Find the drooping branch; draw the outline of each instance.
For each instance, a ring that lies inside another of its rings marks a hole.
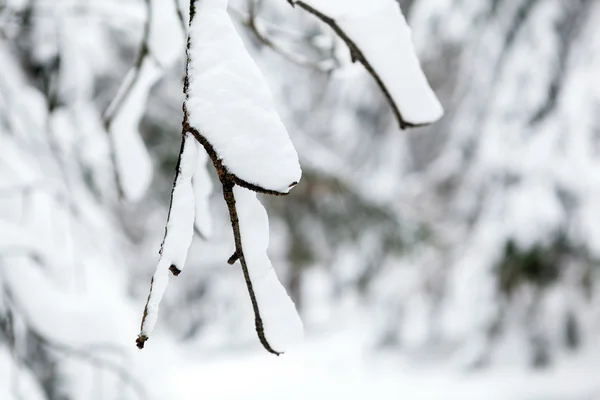
[[[158,306],[166,289],[169,271],[173,276],[179,276],[185,264],[188,249],[192,241],[194,221],[193,217],[195,209],[194,198],[194,192],[192,186],[192,177],[195,170],[196,152],[197,147],[192,136],[184,131],[178,159],[172,191],[164,238],[159,252],[160,256],[156,272],[152,279],[149,294],[145,305],[139,334],[136,343],[138,348],[142,349],[157,319]]]
[[[278,355],[302,333],[302,324],[294,305],[278,279],[267,255],[269,236],[268,216],[253,192],[274,195],[286,195],[298,182],[301,172],[296,151],[272,102],[272,96],[260,71],[249,55],[226,10],[226,1],[205,1],[191,0],[190,5],[190,17],[186,52],[187,58],[185,75],[182,132],[183,140],[176,171],[166,229],[159,260],[144,310],[141,327],[136,343],[139,348],[143,348],[151,333],[157,320],[159,305],[167,286],[170,275],[178,276],[184,266],[193,233],[195,203],[192,179],[199,164],[197,149],[201,146],[211,160],[223,189],[223,196],[229,212],[235,245],[235,254],[227,260],[230,264],[240,261],[255,318],[255,328],[260,342],[267,351]],[[214,37],[219,37],[222,42],[219,47],[214,46]]]
[[[236,205],[235,197],[233,191],[234,184],[227,182],[223,182],[223,194],[229,211],[230,219],[233,231],[237,257],[241,264],[245,281],[251,302],[255,318],[255,328],[259,339],[264,348],[269,352],[276,355],[282,354],[276,351],[272,348],[265,335],[263,322],[250,275],[242,246],[242,241]]]
[[[360,62],[376,82],[385,97],[390,105],[401,129],[420,127],[428,125],[440,118],[444,113],[434,96],[426,94],[423,97],[428,104],[424,104],[423,108],[430,107],[433,111],[431,117],[413,119],[410,115],[406,115],[398,101],[397,97],[389,81],[387,81],[378,68],[365,53],[365,49],[358,45],[357,38],[352,36],[346,27],[342,27],[337,20],[320,11],[308,2],[300,0],[286,0],[293,6],[298,6],[316,17],[331,28],[345,43],[349,49],[352,62]],[[408,65],[402,67],[415,69],[416,75],[414,80],[424,81],[420,66]],[[420,82],[420,91],[424,93],[430,90],[425,79],[424,85]],[[389,51],[409,51],[409,49],[395,48],[390,48]],[[394,35],[399,32],[382,32],[381,34]],[[405,96],[412,96],[416,93],[406,93]],[[414,64],[415,59],[410,59],[410,64]],[[378,25],[376,29],[384,29]],[[397,3],[393,0],[388,0],[392,3]],[[402,34],[407,35],[406,30]],[[375,25],[370,28],[374,29]],[[399,4],[395,4],[398,8]]]
[[[236,184],[242,187],[252,190],[251,187],[257,187],[259,193],[282,195],[288,194],[271,191],[267,191],[254,185],[250,185],[240,184],[240,180],[232,174],[228,172],[212,146],[197,130],[188,125],[186,112],[184,123],[184,130],[187,128],[204,147],[212,161],[215,168],[223,189],[223,194],[228,210],[234,238],[235,248],[234,254],[227,260],[228,264],[232,265],[239,260],[241,265],[245,281],[251,302],[253,311],[255,318],[255,327],[259,340],[265,349],[271,353],[277,355],[282,353],[275,351],[269,343],[265,335],[263,322],[246,261],[243,248],[235,198],[233,189]]]

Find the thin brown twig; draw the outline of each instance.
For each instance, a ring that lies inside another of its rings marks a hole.
[[[287,50],[267,35],[260,26],[260,23],[258,19],[258,7],[261,1],[259,0],[247,0],[248,6],[248,14],[246,18],[242,17],[240,22],[251,31],[256,39],[262,44],[281,56],[288,61],[294,64],[316,70],[322,72],[330,72],[336,68],[339,63],[333,58],[320,61],[315,61],[299,56],[293,52]]]
[[[246,261],[243,248],[235,197],[233,191],[234,185],[243,186],[238,183],[237,177],[228,171],[212,146],[204,136],[194,128],[190,127],[187,121],[187,110],[184,109],[185,117],[184,126],[203,146],[209,155],[214,165],[223,188],[223,194],[229,213],[234,239],[236,249],[234,255],[228,259],[228,263],[232,264],[239,260],[241,265],[244,278],[252,305],[255,318],[255,327],[259,340],[265,349],[269,352],[276,355],[282,354],[274,350],[269,343],[265,335],[263,322]],[[285,193],[273,192],[279,195],[285,195]]]

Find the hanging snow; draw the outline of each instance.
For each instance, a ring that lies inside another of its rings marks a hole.
[[[179,274],[184,266],[193,235],[193,225],[195,209],[194,192],[192,185],[192,178],[197,167],[197,147],[193,135],[185,133],[177,168],[175,182],[171,197],[171,202],[164,239],[160,252],[160,258],[152,282],[142,322],[141,332],[138,338],[138,347],[142,348],[144,343],[152,332],[157,319],[159,305],[168,284],[170,271],[175,275]]]
[[[148,18],[142,50],[136,65],[132,68],[106,112],[105,118],[112,143],[112,149],[119,186],[125,198],[131,201],[138,201],[143,197],[152,179],[153,171],[151,158],[140,134],[138,127],[145,110],[150,90],[163,75],[165,69],[171,66],[180,56],[183,49],[184,40],[177,18],[175,3],[161,0],[153,0],[148,3]]]
[[[119,93],[107,111],[107,114],[112,114],[108,128],[112,145],[112,149],[120,187],[125,198],[131,201],[139,201],[145,193],[152,179],[152,161],[138,129],[139,123],[143,115],[148,95],[152,86],[161,75],[160,67],[151,58],[146,58],[138,70],[133,69],[125,80]]]
[[[291,0],[295,4],[316,16],[331,27],[346,43],[350,49],[353,59],[361,62],[377,82],[391,105],[401,128],[420,126],[435,122],[443,116],[443,109],[427,80],[422,70],[413,46],[410,29],[397,1],[393,0],[307,0],[299,1]]]
[[[268,190],[285,193],[300,180],[301,173],[297,154],[285,128],[274,108],[269,88],[259,69],[247,52],[226,11],[227,0],[204,0],[196,3],[195,14],[190,27],[190,42],[188,72],[189,84],[186,106],[190,125],[200,133],[210,144],[227,170],[243,182]]]
[[[255,316],[256,328],[262,343],[268,350],[278,354],[287,350],[292,345],[302,339],[303,333],[303,325],[297,313],[293,302],[278,279],[267,255],[267,249],[269,242],[269,226],[267,212],[252,191],[237,186],[233,189],[235,198],[239,223],[242,249],[246,265],[244,273],[248,289],[251,294]],[[261,327],[264,334],[261,338]]]

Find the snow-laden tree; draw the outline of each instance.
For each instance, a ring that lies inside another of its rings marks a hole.
[[[257,196],[269,214],[270,245],[267,254],[300,314],[310,344],[316,335],[344,326],[363,333],[368,343],[423,360],[459,359],[469,365],[522,361],[541,366],[588,352],[597,336],[597,217],[596,146],[598,87],[598,5],[593,1],[574,0],[400,1],[428,79],[447,115],[431,127],[399,132],[402,120],[416,125],[371,62],[351,26],[370,27],[368,17],[354,22],[352,9],[391,2],[343,2],[353,7],[339,12],[332,1],[231,0],[226,11],[273,96],[271,103],[295,147],[303,177],[287,196]],[[0,0],[0,284],[0,399],[129,398],[177,398],[173,377],[182,365],[213,354],[260,347],[253,329],[255,320],[220,179],[205,148],[194,140],[196,159],[179,173],[183,215],[195,214],[195,220],[175,215],[168,222],[188,233],[163,255],[184,269],[163,297],[160,317],[145,351],[132,347],[162,240],[170,195],[181,147],[182,93],[189,4],[185,1],[106,0],[102,1]],[[254,240],[250,250],[264,257],[266,215],[253,192],[236,185],[233,189],[241,234]],[[395,7],[396,29],[405,29]],[[277,352],[276,339],[264,336]],[[246,183],[266,182],[244,177]],[[252,226],[245,235],[244,220]]]
[[[139,132],[150,92],[166,74],[181,75],[170,71],[184,57],[186,33],[188,37],[183,132],[169,215],[159,261],[143,321],[140,346],[156,321],[156,311],[169,274],[182,272],[194,230],[206,238],[213,230],[208,202],[213,186],[206,168],[209,159],[215,167],[229,213],[235,247],[229,263],[240,263],[254,311],[256,329],[263,346],[276,354],[284,350],[290,337],[301,334],[301,323],[294,306],[274,272],[267,254],[269,224],[266,212],[254,193],[285,194],[300,181],[299,161],[261,70],[254,62],[227,11],[227,2],[210,0],[191,4],[189,17],[183,4],[156,0],[78,4],[39,0],[30,2],[13,1],[0,5],[3,67],[1,91],[2,189],[2,306],[1,310],[2,358],[2,378],[3,398],[52,398],[89,397],[90,390],[104,398],[161,398],[158,360],[133,362],[122,340],[131,329],[128,265],[140,264],[140,232],[146,228],[132,217],[133,207],[122,202],[141,201],[152,182],[153,160]],[[430,90],[415,58],[403,14],[395,2],[385,1],[363,10],[379,16],[384,6],[399,23],[398,38],[379,47],[373,42],[361,42],[365,32],[339,32],[352,38],[348,45],[385,95],[401,127],[432,122],[441,116],[441,107]],[[381,60],[383,52],[399,51],[410,70],[395,77]],[[363,20],[355,14],[343,15],[338,7],[319,11],[319,18],[330,13],[329,21]],[[136,57],[122,57],[121,48],[111,44],[113,38],[120,37],[125,49],[138,47]],[[412,90],[422,107],[406,100]],[[140,377],[155,378],[142,384]]]
[[[255,328],[261,343],[267,351],[279,355],[302,335],[302,325],[292,301],[279,281],[268,257],[269,230],[266,212],[254,193],[284,195],[299,182],[301,174],[297,153],[275,109],[267,83],[246,49],[227,11],[228,0],[190,0],[186,72],[184,83],[184,93],[182,141],[171,198],[169,214],[157,270],[152,279],[150,292],[143,315],[140,335],[137,340],[138,347],[143,348],[156,324],[158,309],[169,279],[169,271],[177,277],[182,271],[192,239],[195,208],[194,175],[197,171],[198,143],[202,145],[215,167],[229,213],[236,248],[227,263],[240,262],[255,318]],[[432,123],[442,117],[443,110],[427,82],[413,49],[410,31],[398,4],[392,0],[381,0],[373,3],[331,1],[312,3],[290,2],[310,12],[329,25],[346,42],[354,60],[360,61],[376,81],[392,107],[401,127],[414,127]]]

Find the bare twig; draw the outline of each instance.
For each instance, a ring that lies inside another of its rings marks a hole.
[[[302,57],[295,53],[286,49],[268,36],[268,33],[263,30],[262,25],[258,19],[258,8],[262,0],[247,0],[248,6],[248,16],[241,19],[241,23],[248,28],[259,42],[292,63],[300,66],[310,68],[322,72],[330,72],[338,66],[338,62],[333,58],[320,61],[315,61]]]
[[[174,6],[176,10],[181,27],[184,34],[187,32],[187,28],[183,11],[180,6],[180,4],[179,0],[173,0],[174,2]]]

